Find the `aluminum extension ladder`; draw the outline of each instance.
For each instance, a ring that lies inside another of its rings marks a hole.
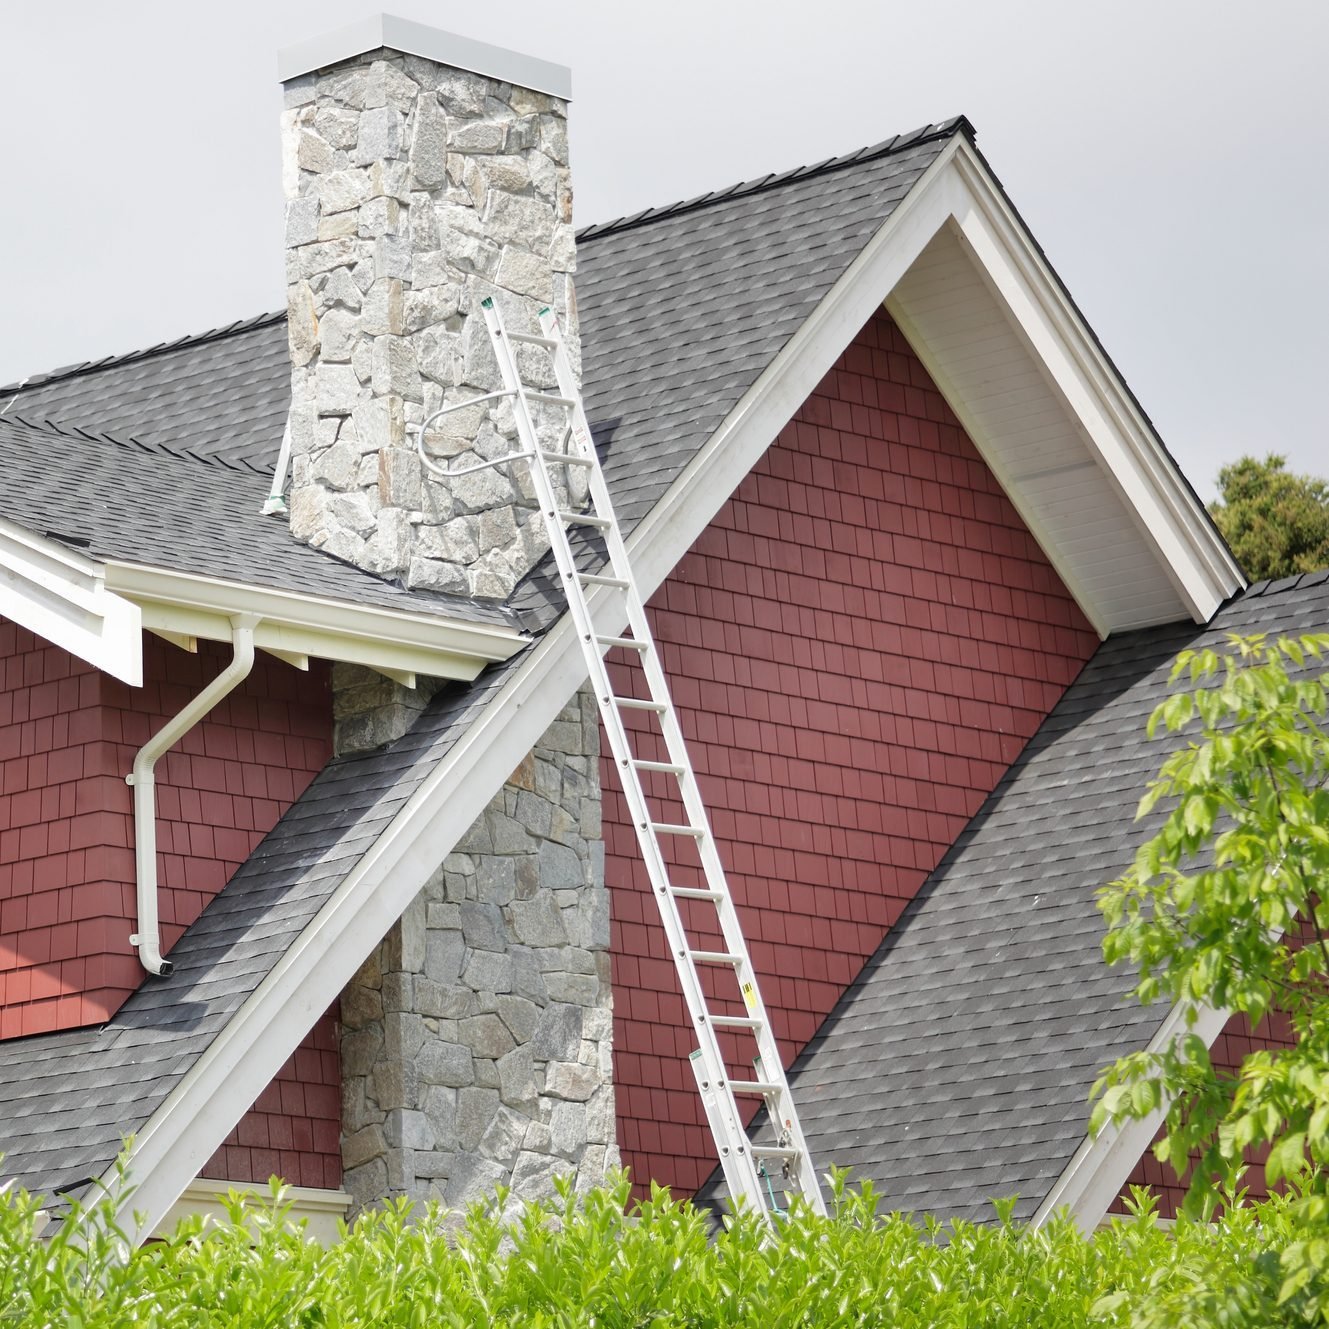
[[[556,316],[548,309],[540,313],[541,334],[509,333],[492,299],[484,299],[482,308],[505,388],[440,409],[421,424],[416,443],[423,462],[438,475],[456,476],[520,460],[527,460],[575,627],[699,1045],[690,1058],[732,1201],[763,1214],[769,1222],[786,1210],[790,1196],[800,1193],[816,1212],[825,1214],[825,1206],[667,684],[594,447]],[[520,451],[460,469],[442,469],[426,452],[423,434],[433,419],[483,400],[512,399]],[[630,636],[608,635],[593,623],[586,592],[598,586],[624,593]],[[648,695],[644,698],[615,696],[603,653],[618,647],[639,657]],[[663,845],[680,837],[694,841],[705,886],[673,885]],[[519,374],[519,346],[535,346],[552,355],[558,393],[527,388]],[[632,748],[625,712],[653,714],[668,760],[638,759]],[[686,814],[682,824],[656,820],[641,776],[672,781]],[[579,570],[567,528],[586,528],[602,537],[609,559],[593,573]],[[773,1145],[758,1145],[744,1130],[738,1099],[763,1099],[777,1139]],[[555,447],[542,448],[531,403],[565,409],[565,420]],[[572,498],[563,508],[551,470],[566,467],[570,495],[574,470],[584,475],[591,505],[583,511]],[[713,1010],[701,977],[703,968],[731,974],[734,986],[723,1011]],[[752,1078],[731,1078],[720,1034],[725,1034],[732,1051],[746,1040],[754,1050]],[[723,937],[723,950],[699,949],[688,935],[691,930]]]

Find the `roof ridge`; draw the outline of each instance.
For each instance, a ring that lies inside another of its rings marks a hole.
[[[274,323],[286,317],[285,311],[267,313],[236,321],[230,324],[193,334],[187,334],[171,341],[157,343],[149,347],[106,356],[96,360],[77,363],[57,368],[47,372],[30,375],[19,381],[0,386],[0,394],[12,394],[16,397],[31,388],[100,371],[107,368],[150,358],[189,346],[204,344]]]
[[[578,242],[618,233],[660,220],[694,211],[722,201],[748,196],[782,186],[795,180],[802,180],[891,155],[921,144],[963,133],[973,142],[977,132],[966,116],[958,115],[937,124],[930,124],[845,154],[708,192],[691,199],[645,209],[637,213],[580,228],[575,233]]]
[[[146,441],[130,434],[117,435],[70,424],[62,424],[47,418],[39,420],[10,411],[0,418],[0,424],[18,424],[24,428],[68,439],[104,443],[126,450],[133,450],[162,455],[179,460],[262,476],[270,474],[267,470],[243,459],[231,460],[218,456],[203,454],[158,442]]]

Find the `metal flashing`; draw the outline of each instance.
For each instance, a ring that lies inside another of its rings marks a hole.
[[[389,14],[380,13],[339,29],[311,37],[281,50],[278,55],[278,78],[283,82],[383,47],[423,57],[570,101],[572,94],[571,71],[567,67]]]

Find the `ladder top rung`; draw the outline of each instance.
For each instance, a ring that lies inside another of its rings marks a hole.
[[[737,966],[743,962],[743,956],[734,953],[699,950],[692,950],[687,953],[694,963]]]
[[[589,526],[604,530],[608,529],[613,524],[609,519],[586,513],[580,513],[558,510],[556,515],[563,523]]]
[[[644,652],[649,648],[649,643],[632,638],[609,636],[598,636],[594,639],[600,644],[609,647],[619,647]]]
[[[514,333],[509,332],[508,336],[509,340],[519,343],[540,346],[551,350],[556,349],[558,343],[556,339],[536,334]]]
[[[633,759],[631,764],[637,770],[661,772],[682,776],[685,772],[685,766],[673,763],[639,759]]]
[[[731,1091],[736,1094],[758,1094],[765,1095],[783,1092],[784,1086],[776,1082],[762,1081],[750,1081],[730,1080],[728,1084]]]
[[[657,834],[663,834],[683,836],[688,836],[700,839],[706,834],[703,828],[682,824],[659,822],[650,822],[650,829]]]
[[[589,468],[595,464],[591,459],[579,455],[550,451],[541,449],[539,454],[542,459],[550,463],[575,465]]]
[[[724,899],[724,892],[702,888],[682,887],[670,886],[669,893],[677,897],[688,899],[704,899],[718,903]]]
[[[579,574],[578,577],[583,585],[595,585],[621,589],[628,589],[631,583],[626,579],[596,574]]]
[[[802,1151],[794,1147],[788,1146],[763,1146],[749,1141],[751,1155],[756,1158],[766,1158],[797,1159],[802,1157]]]
[[[616,706],[622,709],[632,709],[648,711],[656,713],[663,714],[667,709],[665,704],[649,700],[614,696],[610,700]]]
[[[523,389],[524,395],[527,399],[547,404],[566,407],[573,407],[577,404],[575,399],[566,397],[556,394],[533,389]]]
[[[709,1018],[714,1026],[720,1028],[737,1028],[758,1029],[764,1027],[764,1021],[753,1017],[722,1015],[711,1015]]]

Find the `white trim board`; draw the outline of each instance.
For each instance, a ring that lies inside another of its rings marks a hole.
[[[0,615],[134,687],[142,684],[141,614],[137,606],[107,588],[105,566],[6,520],[0,518]]]
[[[1035,1212],[1030,1224],[1037,1229],[1062,1209],[1067,1209],[1081,1231],[1089,1236],[1102,1222],[1112,1201],[1117,1197],[1131,1172],[1149,1147],[1164,1120],[1170,1104],[1166,1102],[1147,1117],[1106,1125],[1096,1138],[1086,1136]],[[1226,1024],[1232,1012],[1205,1007],[1198,1010],[1195,1024],[1188,1031],[1197,1034],[1210,1048]],[[1169,1011],[1146,1050],[1157,1053],[1185,1031],[1185,1006],[1179,1003]]]
[[[255,1085],[265,1084],[408,904],[430,874],[541,735],[586,675],[570,622],[564,617],[542,637],[448,756],[429,776],[139,1133],[134,1153],[135,1209],[144,1211],[149,1231],[247,1108]],[[975,189],[998,193],[989,177],[960,169],[960,160],[976,159],[966,141],[957,134],[633,533],[629,546],[639,583],[646,596],[661,583],[939,230],[976,210]],[[1167,546],[1189,560],[1182,582],[1205,588],[1195,565],[1203,561],[1177,533]],[[598,622],[610,625],[615,592],[601,587],[591,598]],[[1199,515],[1191,513],[1197,542],[1218,540]],[[1218,602],[1211,588],[1212,607],[1197,593],[1193,613],[1206,616]],[[1233,572],[1228,592],[1241,584]]]
[[[269,1209],[273,1198],[267,1187],[251,1183],[241,1183],[197,1177],[169,1209],[153,1233],[157,1237],[168,1237],[182,1219],[201,1216],[206,1226],[228,1221],[227,1198],[233,1194],[241,1195],[247,1204],[261,1210]],[[283,1186],[282,1205],[288,1209],[288,1222],[294,1227],[304,1222],[304,1236],[325,1246],[337,1243],[340,1239],[340,1223],[345,1220],[354,1198],[342,1190]]]
[[[367,605],[234,582],[145,565],[111,561],[105,567],[106,584],[140,607],[144,627],[186,646],[199,638],[229,642],[233,615],[248,612],[260,616],[255,638],[257,647],[282,658],[311,658],[362,664],[390,674],[415,673],[470,682],[487,664],[508,659],[529,644],[529,637],[516,628]]]
[[[899,313],[890,298],[935,236],[949,229],[963,236],[1003,312],[1030,351],[1030,358],[1066,405],[1069,425],[1086,441],[1086,456],[1108,487],[1158,582],[1176,588],[1175,611],[1159,607],[1156,586],[1142,586],[1140,606],[1100,603],[1036,514],[1030,475],[1004,474],[996,448],[949,383],[943,358],[914,343],[971,437],[1100,635],[1186,616],[1203,623],[1245,583],[1227,548],[1085,326],[967,139],[955,136],[634,533],[644,549],[635,571],[645,590],[657,588],[880,305]],[[1102,515],[1095,505],[1080,514],[1087,523]]]

